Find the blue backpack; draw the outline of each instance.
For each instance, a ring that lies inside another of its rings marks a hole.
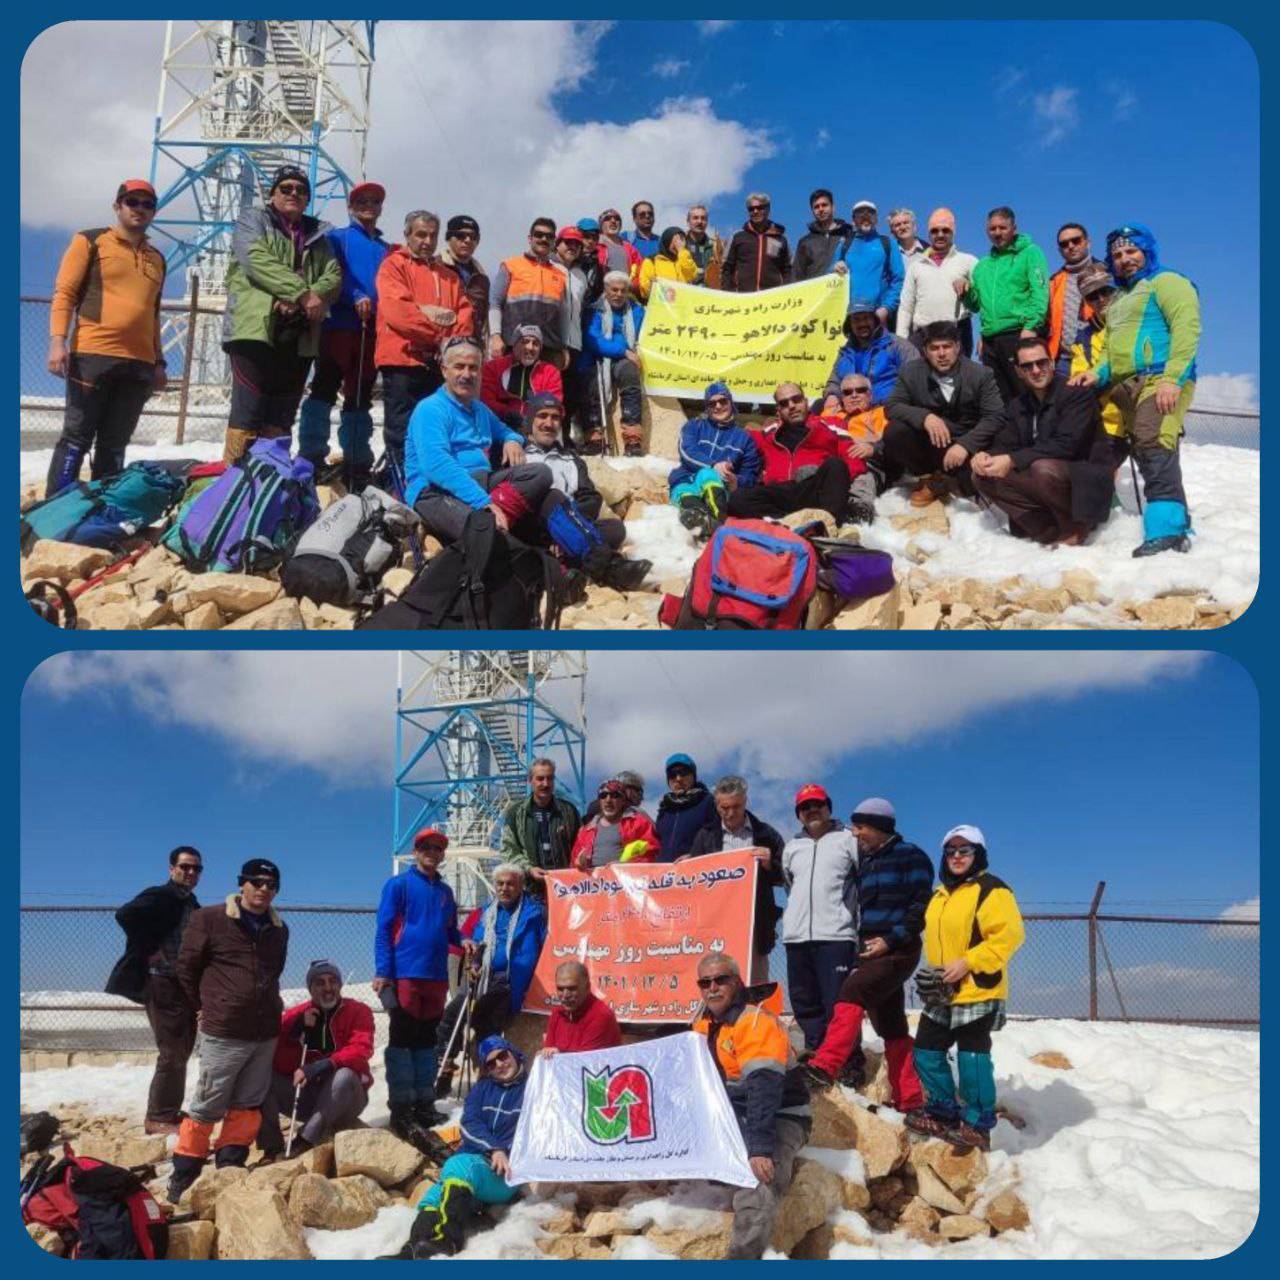
[[[24,550],[41,538],[113,550],[163,516],[177,503],[184,490],[184,481],[155,462],[134,462],[115,476],[87,483],[77,481],[29,509],[20,519],[20,545]]]

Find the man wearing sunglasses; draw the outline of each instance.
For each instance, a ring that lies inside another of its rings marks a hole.
[[[166,389],[166,375],[159,312],[166,271],[164,257],[147,238],[146,231],[156,216],[157,198],[151,183],[132,178],[119,185],[114,204],[115,226],[76,232],[61,260],[54,286],[47,365],[49,372],[67,382],[63,429],[54,449],[46,481],[46,497],[79,479],[84,459],[92,449],[91,479],[104,479],[123,470],[127,448],[148,396]]]
[[[1104,265],[1092,256],[1088,231],[1079,223],[1065,223],[1057,232],[1057,244],[1064,264],[1049,278],[1048,342],[1050,355],[1057,363],[1057,372],[1066,375],[1070,369],[1070,348],[1080,327],[1091,319],[1092,312],[1081,288],[1084,273],[1087,268]]]
[[[789,283],[792,277],[791,253],[784,227],[771,219],[771,199],[766,193],[754,192],[746,200],[747,220],[731,239],[721,267],[720,287],[726,291],[753,292],[776,287]]]
[[[647,201],[642,200],[634,203],[631,209],[633,224],[633,231],[623,233],[623,238],[633,246],[642,259],[652,258],[658,251],[660,244],[660,239],[654,232],[656,214],[653,204]]]
[[[530,226],[527,253],[501,261],[494,279],[489,304],[490,358],[498,358],[514,346],[520,329],[529,324],[537,325],[541,331],[545,356],[564,368],[570,308],[566,276],[551,259],[558,228],[551,218],[539,217]]]
[[[585,872],[616,862],[653,862],[661,851],[661,842],[652,821],[645,812],[630,803],[625,786],[620,779],[613,777],[602,783],[598,790],[599,811],[585,822],[579,831],[571,851],[570,860],[574,869]]]
[[[919,349],[923,349],[923,330],[929,324],[938,320],[954,321],[959,325],[962,353],[967,357],[972,355],[972,326],[969,312],[957,291],[957,284],[964,286],[978,261],[973,255],[957,250],[955,243],[955,216],[949,208],[941,207],[931,212],[927,226],[929,244],[926,251],[912,257],[907,267],[897,314],[895,331],[898,337],[911,340]]]
[[[629,280],[634,279],[643,260],[642,256],[622,233],[623,218],[618,210],[610,208],[603,211],[598,219],[600,232],[599,248],[604,252],[601,261],[605,272],[618,271],[627,276]]]
[[[470,335],[486,349],[488,344],[488,319],[491,284],[489,276],[475,255],[481,236],[479,225],[474,217],[465,214],[452,216],[446,224],[444,249],[438,257],[442,263],[453,268],[459,277],[472,309],[472,329]]]
[[[200,1069],[196,1091],[180,1126],[167,1197],[173,1205],[200,1174],[212,1145],[216,1166],[244,1166],[261,1124],[261,1109],[271,1083],[273,1057],[283,1009],[279,986],[287,955],[289,930],[272,905],[280,885],[280,869],[266,858],[252,858],[243,864],[238,877],[239,889],[221,904],[194,911],[184,935],[176,969],[184,994],[198,1016]],[[213,1142],[213,1129],[221,1121],[218,1138]]]
[[[192,846],[179,846],[169,853],[169,875],[165,883],[145,889],[116,912],[116,920],[126,935],[126,951],[110,973],[105,990],[145,1005],[158,1053],[148,1096],[144,1130],[150,1134],[178,1133],[188,1062],[196,1039],[196,1012],[184,994],[174,971],[182,940],[192,913],[201,907],[194,893],[203,869],[201,853]]]
[[[791,1183],[796,1155],[808,1140],[812,1125],[809,1091],[781,1024],[758,1000],[757,990],[745,988],[737,960],[723,954],[703,958],[699,963],[697,983],[705,1012],[694,1022],[693,1031],[705,1036],[741,1130],[752,1171],[759,1181],[754,1188],[735,1188],[732,1202],[734,1217],[727,1258],[759,1260],[769,1243],[780,1204]]]
[[[970,460],[976,490],[1008,515],[1011,533],[1048,545],[1079,545],[1093,528],[1108,517],[1114,485],[1109,438],[1102,432],[1098,400],[1090,388],[1070,386],[1064,377],[1056,373],[1047,341],[1039,337],[1020,340],[1015,357],[1015,369],[1025,388],[1023,394],[1007,406],[1008,421],[989,452],[981,451]]]

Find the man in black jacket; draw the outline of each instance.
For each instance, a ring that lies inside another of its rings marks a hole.
[[[757,871],[754,934],[752,941],[752,960],[749,978],[751,985],[768,980],[768,962],[777,940],[777,920],[780,913],[773,890],[782,883],[781,862],[784,840],[772,826],[761,820],[748,809],[748,788],[746,780],[737,775],[727,775],[716,783],[712,793],[716,813],[713,819],[696,833],[686,858],[730,850],[755,847],[766,850],[769,855],[761,860]]]
[[[178,1133],[187,1067],[196,1039],[196,1013],[183,993],[173,970],[190,915],[201,906],[193,893],[203,869],[201,854],[192,846],[178,846],[169,855],[169,880],[146,889],[118,910],[115,918],[126,935],[126,951],[109,976],[105,990],[144,1004],[158,1051],[149,1093],[144,1128],[148,1134]]]
[[[832,258],[842,242],[853,234],[853,227],[846,221],[834,216],[835,205],[832,191],[820,187],[810,194],[810,205],[814,220],[809,223],[808,233],[800,239],[795,250],[793,275],[796,282],[819,277],[830,272]]]
[[[753,292],[780,286],[791,282],[791,256],[784,226],[773,222],[770,215],[771,205],[770,196],[756,191],[747,197],[748,220],[732,237],[721,268],[720,286],[724,291]]]
[[[972,493],[970,457],[989,448],[1006,421],[1004,405],[995,376],[986,366],[962,357],[957,323],[943,320],[924,326],[924,359],[902,364],[896,384],[884,404],[888,421],[882,443],[881,463],[887,484],[896,482],[905,472],[923,478],[910,499],[913,505],[924,507],[956,486],[962,493]]]
[[[1047,342],[1037,337],[1020,339],[1013,362],[1025,391],[1008,405],[1008,421],[990,452],[980,451],[970,460],[976,490],[1009,515],[1010,533],[1048,545],[1079,545],[1092,529],[1108,517],[1115,476],[1106,454],[1107,446],[1100,430],[1100,409],[1092,389],[1067,385],[1066,377],[1056,375]]]

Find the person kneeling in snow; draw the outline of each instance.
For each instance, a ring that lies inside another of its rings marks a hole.
[[[291,1113],[297,1091],[297,1119],[303,1124],[301,1132],[289,1150],[293,1156],[331,1139],[338,1130],[352,1128],[365,1107],[372,1078],[369,1068],[374,1042],[373,1013],[366,1003],[342,996],[342,974],[334,962],[318,959],[310,964],[305,977],[310,999],[284,1012],[274,1054],[272,1086],[263,1105],[258,1144],[267,1157],[280,1157],[287,1149],[280,1128],[280,1114]]]
[[[399,1259],[425,1259],[440,1254],[454,1255],[465,1247],[469,1227],[485,1205],[511,1203],[520,1192],[504,1180],[509,1171],[509,1154],[522,1108],[527,1081],[523,1056],[505,1039],[493,1035],[480,1043],[481,1077],[466,1097],[461,1124],[462,1141],[459,1150],[444,1162],[438,1180],[424,1194],[407,1243],[395,1257]]]
[[[707,537],[727,514],[728,495],[740,487],[749,488],[759,480],[762,465],[759,451],[751,435],[736,423],[736,410],[729,387],[723,382],[714,382],[705,389],[706,415],[687,422],[682,428],[679,441],[680,465],[670,472],[668,479],[672,504],[678,508],[681,524],[700,536]]]
[[[988,860],[984,834],[975,826],[959,825],[944,836],[938,885],[925,916],[925,967],[917,977],[917,988],[924,1007],[917,1031],[914,1054],[915,1066],[927,1099],[925,1109],[905,1118],[907,1126],[916,1132],[988,1151],[995,1122],[996,1091],[991,1052],[991,1033],[1005,1025],[1009,960],[1024,940],[1023,923],[1015,897],[1009,887],[987,871]],[[954,1044],[957,1050],[959,1100],[947,1052]]]
[[[759,1260],[769,1244],[780,1205],[790,1185],[797,1153],[807,1143],[812,1125],[809,1092],[781,1024],[766,1008],[750,999],[756,994],[744,987],[738,962],[726,954],[703,957],[697,968],[705,1013],[694,1022],[693,1030],[706,1038],[743,1136],[752,1172],[759,1180],[756,1187],[735,1189],[732,1200],[734,1219],[726,1258]]]

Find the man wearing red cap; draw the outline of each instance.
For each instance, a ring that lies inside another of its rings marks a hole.
[[[385,882],[377,915],[373,988],[390,1014],[389,1042],[384,1056],[392,1131],[425,1151],[430,1148],[429,1127],[440,1119],[434,1107],[437,1066],[436,1035],[448,992],[448,954],[450,944],[461,945],[454,894],[437,870],[447,848],[448,838],[435,828],[418,831],[414,840],[415,865]]]
[[[833,817],[830,796],[822,786],[810,783],[800,788],[795,797],[795,810],[802,829],[786,843],[782,852],[781,872],[788,899],[782,916],[782,936],[787,958],[787,982],[795,1018],[804,1035],[807,1049],[814,1050],[821,1044],[838,993],[853,964],[856,951],[857,883],[857,846],[853,834]]]
[[[377,271],[390,250],[377,226],[385,198],[385,188],[376,182],[363,182],[352,188],[348,196],[349,226],[328,231],[329,242],[342,270],[342,287],[322,327],[319,352],[308,398],[302,403],[299,424],[299,452],[318,469],[327,461],[331,412],[340,388],[344,397],[338,435],[350,484],[366,477],[373,464],[371,444],[373,425],[370,408],[377,371],[375,366],[377,286]]]
[[[63,255],[54,285],[47,368],[67,384],[64,426],[53,452],[46,483],[47,497],[77,480],[86,454],[92,449],[91,477],[97,481],[123,470],[126,450],[148,396],[166,386],[165,362],[160,339],[159,308],[165,277],[165,258],[145,236],[157,210],[156,190],[146,180],[129,179],[119,185],[114,204],[116,225],[77,232]]]

